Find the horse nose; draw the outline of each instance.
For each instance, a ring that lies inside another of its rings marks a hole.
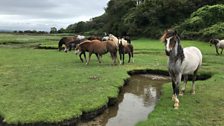
[[[165,50],[166,55],[169,56],[170,55],[170,51]]]

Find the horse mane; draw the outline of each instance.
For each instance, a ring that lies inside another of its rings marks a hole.
[[[177,37],[175,38],[180,40],[180,38],[176,31],[177,30],[169,29],[168,30],[167,29],[161,37],[160,40],[163,42],[165,42],[166,38],[168,38],[172,36]]]
[[[160,41],[165,42],[165,41],[167,37],[167,33],[166,30],[162,36],[161,35]]]
[[[181,63],[182,63],[185,57],[184,52],[182,46],[180,44],[178,44],[178,47],[177,47],[177,58],[179,58],[181,60]],[[179,42],[178,42],[179,43]]]
[[[166,30],[160,39],[162,42],[165,42],[166,38],[168,38],[173,36],[177,43],[178,43],[177,50],[177,55],[175,56],[175,60],[176,60],[180,59],[182,63],[184,59],[185,58],[183,49],[181,45],[180,44],[180,38],[176,31],[171,29],[167,29],[169,30]]]

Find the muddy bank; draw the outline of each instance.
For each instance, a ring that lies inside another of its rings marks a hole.
[[[150,74],[164,76],[169,76],[169,75],[168,71],[155,69],[156,70],[149,69],[146,69],[142,70],[136,70],[128,71],[128,73],[130,76],[142,74]],[[197,76],[196,80],[206,80],[212,77],[212,74],[208,73],[199,73]],[[192,80],[192,76],[190,75],[189,74],[188,80]],[[182,78],[183,80],[183,77]]]

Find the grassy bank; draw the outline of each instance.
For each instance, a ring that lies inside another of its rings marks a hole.
[[[89,65],[82,64],[78,57],[73,52],[65,53],[54,50],[41,50],[29,48],[12,48],[10,43],[8,47],[0,47],[0,114],[4,119],[5,122],[15,124],[19,123],[46,122],[59,122],[68,119],[80,116],[84,112],[92,111],[107,103],[109,97],[116,97],[118,94],[118,87],[123,86],[123,79],[128,78],[127,71],[137,69],[158,69],[167,70],[166,66],[167,58],[164,53],[163,44],[157,40],[143,39],[132,41],[135,49],[134,57],[136,62],[123,65],[112,66],[109,54],[103,56],[103,63],[99,64],[95,56],[93,55]],[[224,115],[223,103],[224,99],[220,96],[223,91],[222,82],[224,80],[223,67],[224,56],[215,56],[214,48],[205,43],[193,41],[183,41],[184,46],[194,45],[200,48],[204,56],[204,62],[202,68],[198,73],[210,73],[214,75],[210,80],[196,82],[196,95],[192,96],[188,93],[190,89],[190,84],[187,90],[187,94],[180,99],[181,103],[180,109],[176,111],[172,109],[171,92],[171,85],[164,85],[163,94],[154,112],[149,116],[149,120],[140,123],[137,125],[197,125],[204,124],[223,125]],[[41,44],[51,45],[57,45],[57,42],[60,37],[45,36],[38,36],[33,41],[38,41],[42,37]],[[27,43],[29,40],[29,36],[27,36]],[[11,41],[17,41],[16,39]],[[127,55],[126,60],[127,63]]]
[[[224,78],[224,72],[223,74],[224,69],[223,65],[224,61],[224,55],[221,56],[215,55],[215,51],[214,47],[211,47],[206,43],[191,41],[183,41],[183,46],[194,46],[199,47],[203,54],[203,63],[202,67],[199,71],[202,73],[209,73],[213,75],[211,79],[204,81],[196,81],[196,95],[191,95],[190,91],[191,89],[191,83],[189,80],[186,92],[184,96],[179,98],[181,103],[179,110],[174,110],[171,106],[173,105],[173,101],[171,100],[171,96],[172,92],[171,83],[164,85],[161,97],[154,111],[149,115],[147,120],[139,123],[138,122],[137,126],[172,126],[176,125],[187,126],[201,126],[224,125],[224,101],[223,94],[224,90],[223,86]]]

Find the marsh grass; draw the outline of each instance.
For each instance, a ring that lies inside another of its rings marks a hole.
[[[42,50],[30,48],[22,48],[0,47],[0,115],[4,118],[4,122],[12,124],[22,123],[45,122],[59,122],[68,119],[80,116],[84,112],[95,110],[107,103],[109,97],[117,97],[118,93],[118,88],[124,84],[123,80],[129,77],[126,71],[137,69],[156,69],[167,70],[167,58],[164,53],[164,48],[162,43],[156,40],[144,39],[133,40],[135,55],[134,53],[135,63],[127,64],[127,55],[125,65],[111,65],[112,62],[108,54],[104,55],[101,64],[98,63],[96,57],[93,55],[89,65],[83,64],[73,52],[66,53],[53,50]],[[195,41],[182,41],[183,46],[194,45],[201,49],[204,57],[203,65],[198,73],[210,73],[214,76],[209,80],[196,82],[196,95],[190,95],[190,84],[188,84],[186,95],[180,98],[181,103],[179,111],[172,108],[171,93],[171,84],[165,84],[162,91],[162,95],[154,111],[149,115],[149,119],[143,122],[136,124],[141,126],[156,125],[223,125],[224,115],[224,100],[222,96],[223,92],[224,69],[223,65],[224,57],[215,55],[214,47],[211,47],[206,43]],[[41,44],[51,45],[56,46],[60,36],[53,36],[53,38],[46,36],[37,36],[36,38],[32,36],[23,36],[28,39],[23,42],[41,42]],[[17,36],[9,36],[0,35],[2,42],[10,37],[14,39],[9,41],[17,42]]]

